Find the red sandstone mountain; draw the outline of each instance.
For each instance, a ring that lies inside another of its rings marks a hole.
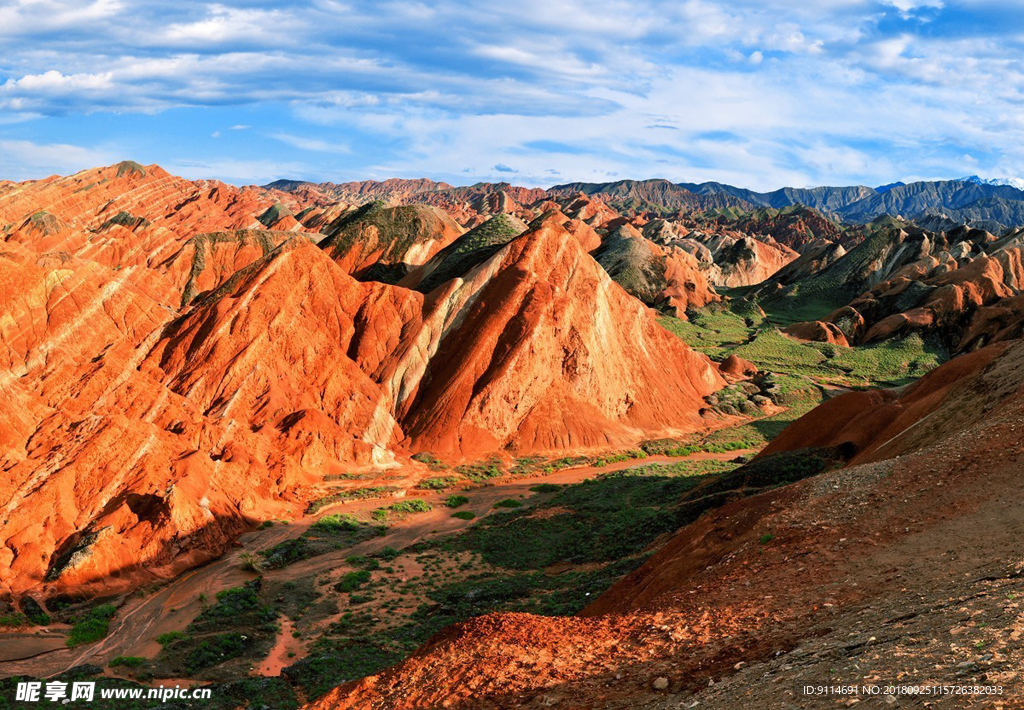
[[[530,453],[599,450],[701,429],[703,397],[724,384],[713,364],[658,327],[653,313],[617,285],[558,219],[546,219],[426,293],[354,277],[376,268],[386,275],[429,260],[462,233],[448,216],[428,207],[350,209],[299,203],[281,193],[178,179],[157,168],[127,163],[67,177],[2,186],[0,220],[7,227],[0,255],[0,358],[0,385],[10,406],[0,411],[5,515],[0,523],[0,593],[110,593],[169,576],[220,554],[236,535],[259,520],[301,511],[326,474],[345,466],[386,467],[418,450],[468,458],[503,451]]]

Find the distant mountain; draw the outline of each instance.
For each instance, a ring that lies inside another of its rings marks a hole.
[[[419,179],[403,179],[394,178],[382,181],[368,180],[336,184],[331,182],[317,183],[284,179],[273,182],[264,187],[289,192],[305,192],[320,193],[327,199],[360,203],[369,201],[406,198],[413,195],[451,189],[452,185],[423,178]]]
[[[675,213],[700,213],[729,209],[751,211],[760,208],[780,209],[798,205],[812,208],[837,221],[863,224],[883,215],[898,216],[908,219],[945,219],[995,229],[1024,226],[1024,180],[1016,178],[984,179],[974,175],[960,179],[941,181],[895,182],[874,188],[866,186],[826,186],[810,188],[785,187],[771,192],[760,192],[716,182],[694,183],[675,183],[664,179],[630,180],[602,183],[576,182],[556,185],[546,190],[516,187],[503,183],[479,183],[464,188],[424,179],[373,181],[340,184],[326,183],[317,184],[288,180],[279,180],[265,187],[293,193],[317,193],[356,204],[377,199],[387,199],[407,203],[420,201],[450,209],[494,193],[502,193],[521,205],[550,196],[567,196],[581,193],[602,200],[619,212],[664,215]]]
[[[581,193],[601,198],[619,210],[643,212],[701,211],[732,206],[750,210],[758,205],[735,193],[745,192],[736,187],[730,190],[697,192],[684,184],[675,184],[663,179],[628,180],[606,183],[591,183],[577,182],[553,186],[547,191],[551,194],[564,195]]]
[[[874,188],[876,192],[881,193],[886,192],[894,188],[898,187],[902,187],[907,184],[901,181],[894,182]]]
[[[1008,227],[1024,223],[1024,191],[1008,186],[990,185],[954,180],[931,182],[917,182],[895,187],[881,193],[877,192],[839,210],[840,215],[848,221],[859,223],[867,222],[882,214],[898,215],[911,219],[930,214],[957,211],[974,220],[997,221]]]
[[[843,207],[875,193],[872,188],[862,186],[846,187],[784,188],[769,193],[760,193],[719,183],[705,183],[697,185],[682,183],[681,186],[703,195],[720,194],[728,194],[760,207],[780,208],[798,204],[830,213],[837,213]]]
[[[976,175],[958,179],[961,181],[984,185],[1005,186],[1010,186],[1019,189],[1024,190],[1024,179],[1015,177],[1004,178],[986,179],[981,178]]]
[[[971,178],[962,180],[916,182],[908,184],[898,182],[876,188],[862,186],[799,188],[782,188],[773,192],[760,193],[719,183],[670,183],[664,180],[622,181],[615,183],[574,183],[552,187],[549,192],[577,191],[603,199],[616,209],[662,212],[676,210],[707,210],[716,197],[724,203],[715,207],[769,207],[777,209],[795,205],[810,207],[838,220],[860,224],[869,222],[880,215],[901,216],[909,219],[940,216],[967,223],[983,222],[989,226],[1011,227],[1024,225],[1024,191],[1004,181],[986,181]]]

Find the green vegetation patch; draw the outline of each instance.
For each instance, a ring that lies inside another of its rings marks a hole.
[[[353,516],[348,514],[330,514],[322,517],[315,522],[312,527],[318,531],[328,532],[332,533],[339,532],[348,532],[357,531],[362,524],[360,521]]]
[[[146,663],[147,659],[143,657],[131,656],[116,656],[108,664],[109,667],[121,667],[136,668],[140,667]]]
[[[346,489],[315,500],[308,504],[305,512],[309,515],[315,514],[324,508],[334,504],[351,500],[358,500],[389,497],[397,489],[393,486],[380,485],[371,487]]]
[[[495,458],[486,462],[473,464],[469,464],[457,466],[455,470],[460,474],[471,481],[476,482],[483,482],[503,476],[506,472],[500,459]]]
[[[349,514],[329,514],[322,517],[299,537],[286,540],[258,553],[262,560],[257,567],[265,569],[278,569],[302,560],[321,555],[335,550],[342,549],[383,534],[385,530],[384,526],[363,521]]]
[[[164,646],[154,661],[154,672],[161,677],[165,674],[179,674],[189,676],[199,673],[207,674],[208,670],[241,657],[253,659],[269,651],[279,630],[277,622],[279,611],[263,598],[263,580],[258,578],[240,586],[222,590],[217,593],[215,602],[203,610],[189,625],[185,631],[178,631],[163,635],[157,639]],[[234,671],[224,673],[222,677],[232,677]]]
[[[95,607],[75,622],[69,634],[66,642],[69,647],[73,647],[97,641],[107,636],[111,619],[116,613],[116,607],[110,604],[106,604]]]
[[[442,490],[453,487],[459,483],[459,479],[453,476],[446,476],[444,477],[436,477],[425,479],[418,484],[418,487],[427,490]]]

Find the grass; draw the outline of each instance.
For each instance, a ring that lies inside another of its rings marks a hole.
[[[448,476],[444,477],[436,477],[425,479],[418,484],[418,487],[427,490],[443,490],[458,484],[459,479],[453,476]]]
[[[192,674],[220,664],[243,655],[252,644],[252,639],[248,636],[239,632],[230,632],[228,633],[220,634],[198,641],[193,648],[189,651],[185,661],[185,666],[188,672]]]
[[[536,493],[544,494],[557,492],[563,488],[563,486],[558,484],[542,483],[531,487],[529,490]]]
[[[221,590],[216,595],[215,602],[207,607],[183,630],[163,635],[157,639],[163,647],[154,661],[153,673],[189,676],[206,672],[210,669],[237,658],[244,656],[249,659],[269,651],[279,630],[277,619],[281,609],[266,602],[262,577],[239,586]]]
[[[313,700],[340,682],[375,673],[405,658],[435,633],[452,624],[489,612],[516,611],[550,615],[577,614],[603,591],[644,562],[658,541],[709,510],[742,496],[824,469],[827,459],[803,454],[747,466],[716,460],[643,463],[624,471],[611,472],[581,483],[561,486],[538,484],[545,497],[534,499],[528,508],[515,499],[502,515],[493,515],[446,537],[429,539],[388,555],[348,559],[353,568],[334,581],[333,590],[348,597],[337,602],[344,613],[310,648],[308,657],[290,666],[285,675],[299,686],[299,694]],[[455,510],[452,517],[473,521],[472,511]],[[667,439],[661,446],[681,444]]]
[[[734,349],[735,354],[771,371],[805,376],[832,384],[867,386],[877,384],[902,384],[918,378],[944,361],[947,355],[942,349],[928,344],[917,334],[853,348],[844,348],[825,343],[796,341],[771,327],[757,333],[752,341]]]
[[[570,512],[540,517],[532,515],[532,509],[512,510],[507,514],[486,519],[462,534],[454,544],[454,548],[478,553],[487,563],[514,570],[541,569],[559,563],[578,564],[619,560],[637,553],[659,535],[676,529],[678,525],[674,515],[666,509],[666,505],[697,485],[698,477],[645,476],[641,475],[624,476],[610,475],[565,488],[543,504],[543,508],[566,508]]]
[[[14,628],[16,627],[25,626],[29,624],[28,618],[23,613],[12,613],[0,617],[0,627]]]
[[[179,630],[169,632],[157,635],[156,640],[160,645],[165,646],[169,645],[177,641],[188,639],[188,634]]]
[[[491,479],[501,477],[506,473],[502,466],[500,459],[493,459],[483,463],[460,465],[455,470],[461,475],[473,482],[485,482]]]
[[[66,641],[67,646],[72,647],[95,642],[103,638],[108,634],[110,621],[116,613],[116,607],[110,604],[105,604],[96,607],[91,610],[82,618],[77,621],[72,628]]]
[[[666,315],[659,317],[659,325],[679,337],[692,347],[715,359],[724,358],[732,348],[746,341],[750,336],[755,326],[760,324],[763,319],[760,315],[743,316],[725,308],[714,307],[703,310],[690,312],[687,321]]]
[[[312,526],[315,530],[327,532],[348,532],[358,530],[361,524],[354,516],[347,514],[332,514],[321,517]]]
[[[110,660],[108,664],[109,667],[120,667],[137,668],[146,663],[146,658],[134,656],[118,656]]]
[[[392,486],[373,486],[375,487],[347,489],[315,500],[308,504],[305,512],[310,515],[315,514],[324,508],[335,503],[351,500],[358,500],[387,497],[397,489]]]
[[[383,534],[386,528],[382,525],[362,521],[349,514],[330,514],[321,517],[300,537],[288,539],[258,553],[261,558],[255,571],[262,569],[280,569],[296,562],[350,546]]]

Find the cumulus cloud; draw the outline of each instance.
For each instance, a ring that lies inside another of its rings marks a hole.
[[[184,174],[243,180],[307,169],[307,177],[415,176],[499,178],[515,165],[517,182],[661,176],[682,180],[718,179],[761,188],[820,182],[882,182],[911,175],[957,174],[966,154],[978,161],[976,171],[1024,172],[1024,99],[1019,28],[1024,9],[989,0],[942,0],[645,0],[608,0],[597,8],[583,0],[521,0],[513,5],[475,0],[385,0],[372,4],[338,0],[181,2],[15,0],[0,7],[0,32],[6,52],[0,75],[0,126],[44,147],[76,142],[63,134],[65,116],[109,115],[126,142],[141,123],[134,117],[184,111],[182,127],[215,113],[199,132],[216,158],[173,162]],[[239,145],[256,141],[277,157],[253,162]],[[292,160],[295,151],[317,154],[315,165]]]

